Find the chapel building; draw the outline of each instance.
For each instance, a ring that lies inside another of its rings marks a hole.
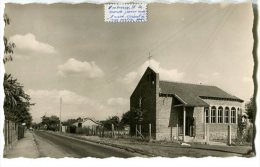
[[[139,108],[143,113],[143,120],[138,124],[141,124],[141,131],[142,135],[147,136],[150,134],[149,129],[149,123],[151,126],[151,134],[153,139],[160,140],[165,140],[200,141],[220,139],[226,139],[228,135],[228,126],[231,126],[232,133],[231,137],[235,138],[237,134],[238,122],[238,115],[242,113],[242,108],[243,100],[224,91],[218,87],[199,84],[195,84],[164,81],[160,80],[159,76],[160,74],[155,72],[154,70],[148,67],[142,77],[135,89],[130,98],[130,111]],[[133,117],[131,117],[130,132],[131,136],[136,134],[136,122]]]

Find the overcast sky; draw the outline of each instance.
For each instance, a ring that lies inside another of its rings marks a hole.
[[[160,74],[160,79],[194,83],[200,83],[210,85],[215,85],[247,101],[253,94],[253,82],[252,77],[254,64],[252,54],[253,39],[252,32],[253,15],[250,3],[232,5],[184,4],[148,4],[148,21],[144,23],[104,23],[104,5],[82,4],[78,5],[60,4],[45,5],[41,4],[18,5],[6,4],[5,12],[10,16],[11,24],[5,28],[5,35],[17,44],[14,53],[14,61],[6,64],[6,72],[14,75],[24,86],[27,93],[32,97],[32,101],[37,104],[30,109],[34,120],[39,122],[42,115],[59,115],[59,98],[63,97],[62,114],[62,120],[80,117],[91,117],[97,119],[104,119],[109,116],[116,115],[120,116],[129,109],[129,98],[148,64],[147,58],[150,51],[153,58],[150,65]]]

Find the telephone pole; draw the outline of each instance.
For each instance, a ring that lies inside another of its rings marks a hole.
[[[61,133],[62,131],[61,121],[61,117],[62,105],[62,97],[60,97],[60,116],[59,120],[60,118],[60,122],[59,129]]]

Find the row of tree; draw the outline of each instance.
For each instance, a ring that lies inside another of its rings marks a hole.
[[[7,120],[11,120],[21,124],[24,123],[29,127],[31,126],[32,121],[32,117],[29,111],[30,110],[30,106],[33,105],[30,101],[31,99],[29,95],[25,93],[23,85],[15,78],[10,74],[5,73],[4,76],[4,82],[3,84],[5,96],[4,103],[4,109],[5,119]],[[4,36],[4,55],[3,62],[4,64],[8,62],[13,60],[13,51],[15,47],[14,43],[8,40],[8,38]],[[10,24],[10,19],[5,13],[4,17],[4,21],[6,26]]]
[[[245,104],[245,107],[248,118],[252,124],[253,123],[254,123],[256,116],[256,103],[254,98],[251,98],[250,101]]]
[[[37,124],[38,123],[33,123],[32,127],[35,129],[50,130],[54,131],[58,131],[59,129],[60,120],[59,117],[58,117],[54,115],[53,115],[49,117],[44,115],[44,116],[41,117],[41,122]]]
[[[112,116],[103,121],[99,121],[107,130],[111,130],[112,124],[113,124],[115,128],[119,130],[124,128],[125,126],[130,124],[130,120],[133,118],[137,121],[142,121],[142,114],[141,110],[137,109],[136,110],[132,110],[127,112],[123,114],[121,119],[117,116]],[[44,115],[42,118],[41,122],[37,124],[35,123],[33,124],[33,128],[37,129],[41,129],[57,131],[59,129],[59,125],[60,121],[58,116],[53,115],[49,117]],[[75,119],[69,119],[65,121],[62,122],[62,125],[65,126],[71,126],[75,123],[78,122],[82,122],[83,118],[79,117]]]

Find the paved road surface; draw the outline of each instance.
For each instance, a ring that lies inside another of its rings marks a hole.
[[[94,157],[98,158],[115,157],[121,157],[125,158],[137,156],[141,156],[141,155],[128,152],[124,150],[112,147],[94,143],[82,141],[65,137],[51,133],[46,132],[42,131],[35,131],[34,136],[37,147],[40,154],[40,157],[51,157],[55,158],[70,157],[74,157],[78,158],[85,157]]]

